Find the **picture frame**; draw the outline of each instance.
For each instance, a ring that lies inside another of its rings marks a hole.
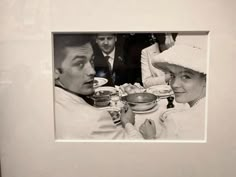
[[[235,150],[236,144],[233,140],[235,132],[235,111],[233,102],[235,98],[235,84],[233,76],[235,61],[235,26],[233,22],[235,2],[230,0],[226,1],[219,0],[211,1],[194,0],[186,1],[142,1],[138,2],[130,0],[123,2],[111,1],[79,1],[37,0],[31,1],[27,0],[23,2],[22,1],[2,1],[3,7],[1,24],[3,24],[1,29],[0,48],[2,58],[0,62],[0,92],[1,96],[0,121],[0,149],[1,171],[3,177],[45,177],[104,176],[119,177],[134,176],[138,177],[145,176],[155,176],[176,177],[195,176],[208,177],[235,176]],[[81,143],[75,142],[56,142],[54,134],[54,119],[53,82],[51,32],[56,31],[86,31],[90,32],[103,31],[157,31],[163,31],[209,31],[209,73],[208,106],[207,112],[208,118],[207,143],[175,143],[171,142],[159,143],[131,143],[85,142]]]
[[[115,141],[128,142],[138,142],[144,140],[150,142],[206,142],[207,122],[207,116],[205,110],[207,110],[207,99],[201,88],[196,94],[198,84],[193,87],[189,87],[190,81],[186,84],[185,80],[181,79],[183,85],[176,87],[169,80],[170,86],[165,82],[165,75],[168,71],[163,72],[162,68],[156,68],[151,63],[159,54],[170,51],[174,52],[171,56],[176,54],[176,59],[172,61],[172,65],[176,60],[185,61],[180,63],[182,73],[186,68],[191,74],[177,74],[179,78],[190,77],[192,84],[199,81],[194,79],[197,73],[203,72],[207,73],[209,60],[207,53],[208,49],[209,31],[161,32],[111,32],[68,32],[52,32],[52,41],[54,70],[54,85],[55,139],[59,142],[69,141],[76,142],[111,142]],[[92,62],[91,72],[94,71],[93,76],[89,77],[85,74],[83,78],[79,75],[83,70],[88,72],[89,62],[79,58],[79,47],[85,39],[92,46],[91,51],[91,57],[86,60]],[[135,123],[132,129],[132,134],[127,133],[127,129],[122,123],[122,117],[121,113],[123,106],[127,103],[135,115]],[[152,105],[141,109],[143,103],[134,103],[140,108],[138,110],[124,98],[135,97],[134,95],[145,98],[151,95],[156,101]],[[153,124],[157,132],[154,139],[140,134],[140,128],[146,120],[154,120]],[[195,111],[195,106],[191,109],[186,101],[190,99],[200,100],[195,96],[200,95],[205,100],[201,110]],[[176,124],[180,124],[183,128],[179,127],[170,130],[172,118],[165,118],[169,116],[183,117]],[[88,92],[91,86],[86,83],[93,79],[99,81],[97,86],[93,86],[93,91]],[[104,55],[108,55],[112,60],[112,70],[108,71],[108,66]],[[71,71],[67,71],[63,68],[66,63],[72,61]],[[181,98],[175,97],[173,91],[186,92]],[[69,75],[65,74],[74,70],[79,70],[72,78],[73,73]],[[186,55],[181,52],[176,53],[175,48],[181,51],[183,45]],[[193,120],[188,122],[184,121],[186,116]],[[161,94],[162,89],[168,89],[167,93]],[[110,115],[109,117],[101,111],[106,110]],[[105,92],[110,95],[96,96]],[[204,90],[207,90],[207,81],[204,85]],[[74,54],[68,54],[70,48]],[[112,99],[116,97],[119,99],[114,102]],[[184,60],[180,60],[181,56],[187,58]],[[165,123],[159,121],[167,119]],[[81,63],[85,67],[80,67]],[[204,78],[204,82],[209,79]],[[74,53],[75,48],[78,52]],[[114,112],[116,116],[113,119]],[[75,88],[71,87],[76,84]],[[69,80],[73,78],[73,82]],[[64,59],[60,56],[65,56]],[[102,102],[98,101],[99,98]]]

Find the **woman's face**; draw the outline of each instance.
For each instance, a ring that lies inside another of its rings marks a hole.
[[[170,84],[174,92],[176,102],[181,103],[188,103],[191,107],[195,103],[200,99],[204,97],[205,97],[206,89],[206,78],[204,75],[192,70],[184,68],[180,66],[174,65],[168,65],[168,71],[169,69],[171,75],[170,80]]]

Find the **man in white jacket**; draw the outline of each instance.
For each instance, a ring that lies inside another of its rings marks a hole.
[[[92,95],[94,92],[93,84],[94,80],[95,72],[93,64],[93,50],[90,41],[90,36],[85,34],[80,35],[76,34],[54,34],[54,63],[55,71],[54,69],[55,89],[55,123],[56,127],[55,131],[57,139],[84,139],[88,140],[95,139],[103,140],[118,139],[142,139],[141,134],[133,133],[133,129],[130,129],[135,122],[133,113],[130,109],[121,111],[121,122],[122,126],[118,126],[113,122],[110,114],[106,111],[95,108],[86,102],[86,96]]]

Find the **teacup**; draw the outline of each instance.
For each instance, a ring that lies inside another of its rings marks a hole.
[[[104,107],[109,106],[110,102],[110,95],[104,95],[100,96],[95,96],[93,97],[94,101],[94,106],[99,107]]]

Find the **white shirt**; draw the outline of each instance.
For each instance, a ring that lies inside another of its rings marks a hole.
[[[131,124],[129,123],[126,124],[125,128],[122,128],[122,125],[118,126],[114,124],[110,115],[107,111],[96,108],[92,106],[87,103],[80,97],[68,92],[61,88],[55,86],[55,111],[56,133],[56,139],[75,139],[79,140],[84,139],[90,140],[95,139],[101,139],[105,140],[116,139],[143,139],[141,134],[137,134],[133,129]]]
[[[106,53],[102,52],[104,56],[105,58],[105,56],[109,56],[110,58],[108,60],[109,64],[110,62],[111,70],[113,70],[113,67],[115,55],[115,47],[112,52],[107,55]]]

